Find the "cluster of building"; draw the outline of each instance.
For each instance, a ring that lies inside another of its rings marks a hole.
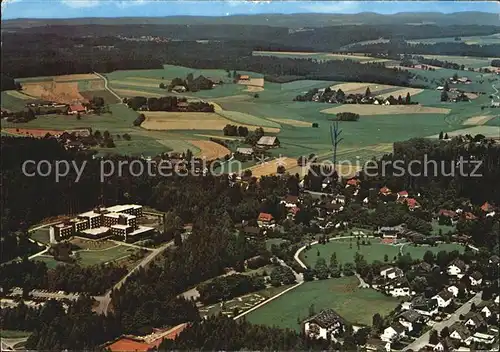
[[[97,207],[90,211],[79,214],[77,217],[54,225],[50,227],[50,242],[56,242],[59,240],[66,239],[76,234],[95,239],[111,236],[118,236],[125,240],[152,232],[155,228],[142,226],[138,225],[138,218],[143,216],[141,205],[129,204],[127,205],[117,205],[110,207]]]

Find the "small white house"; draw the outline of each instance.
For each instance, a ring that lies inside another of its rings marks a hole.
[[[451,303],[452,302],[453,294],[450,292],[446,290],[444,290],[442,291],[433,297],[433,298],[437,300],[438,306],[440,308],[444,308],[448,307]]]
[[[387,342],[393,342],[398,340],[406,335],[406,330],[404,326],[400,323],[396,322],[384,330],[383,334],[380,337],[382,341]]]
[[[404,276],[404,274],[402,270],[398,268],[392,267],[388,267],[390,268],[386,268],[380,271],[380,276],[381,276],[388,279],[393,279]]]
[[[411,291],[409,287],[397,287],[389,290],[388,293],[389,294],[393,297],[402,297],[409,296],[411,295]]]
[[[453,285],[448,287],[447,286],[447,291],[451,293],[452,293],[453,297],[457,297],[459,292],[459,288]]]
[[[497,295],[494,300],[494,303],[498,305],[499,305],[500,301],[500,295]]]
[[[481,285],[482,281],[482,274],[477,271],[474,271],[469,277],[470,282],[471,286],[477,286]]]
[[[313,338],[320,339],[325,339],[336,340],[335,337],[342,334],[345,330],[346,324],[344,319],[338,315],[335,311],[331,309],[327,309],[320,312],[320,313],[305,321],[304,326],[304,330],[306,335]]]
[[[463,277],[466,270],[466,266],[464,262],[458,259],[454,261],[447,267],[447,274],[451,276],[454,276],[460,279],[461,278]]]

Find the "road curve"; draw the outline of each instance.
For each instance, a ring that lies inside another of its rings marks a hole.
[[[108,83],[108,79],[103,75],[94,71],[94,74],[98,76],[104,80],[105,89],[115,96],[119,101],[120,104],[124,103],[123,102],[123,98],[122,98],[118,95],[109,87]]]

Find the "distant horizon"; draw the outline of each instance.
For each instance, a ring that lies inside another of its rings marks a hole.
[[[500,6],[497,2],[485,1],[334,1],[202,1],[195,1],[177,0],[169,1],[133,0],[54,0],[47,6],[48,1],[24,0],[3,0],[2,5],[2,20],[45,19],[129,18],[205,17],[226,17],[252,15],[288,15],[317,14],[346,15],[353,14],[372,13],[382,15],[390,15],[418,13],[434,13],[449,14],[461,12],[480,12],[500,15]]]

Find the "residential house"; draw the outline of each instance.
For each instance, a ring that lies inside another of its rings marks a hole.
[[[466,345],[470,345],[474,342],[478,343],[492,347],[492,346],[496,339],[498,334],[494,334],[486,333],[475,332],[474,334],[465,340]]]
[[[421,262],[421,263],[414,265],[412,269],[418,273],[419,274],[426,274],[431,272],[432,270],[432,265],[426,262]]]
[[[300,211],[300,208],[298,207],[292,207],[294,208],[289,208],[288,215],[287,213],[287,218],[294,220],[295,218]]]
[[[384,196],[387,196],[392,194],[392,191],[387,187],[386,186],[382,187],[379,191],[379,195],[380,194]]]
[[[285,205],[286,208],[292,208],[296,207],[299,203],[299,197],[297,196],[292,195],[288,195],[283,199],[282,199],[280,203]]]
[[[83,114],[87,112],[87,108],[85,107],[81,104],[72,104],[74,105],[70,105],[68,110],[68,114],[74,115],[79,114],[77,113]]]
[[[401,191],[397,193],[397,198],[398,200],[404,198],[408,198],[409,195],[407,191],[405,190]]]
[[[459,278],[462,278],[467,268],[465,263],[461,260],[457,259],[452,262],[452,263],[448,265],[447,270],[447,274],[451,276],[455,276]]]
[[[487,213],[488,213],[494,210],[494,207],[490,204],[487,202],[486,202],[481,206],[481,210],[482,210]]]
[[[411,289],[407,280],[403,277],[398,277],[393,280],[387,284],[383,287],[383,291],[387,294],[392,296],[393,297],[400,297],[411,296]]]
[[[177,85],[172,88],[172,91],[179,93],[183,92],[187,92],[185,91],[187,90],[185,86],[179,85]]]
[[[443,290],[436,295],[433,298],[437,300],[438,306],[440,308],[444,308],[448,307],[451,303],[452,301],[453,295],[450,291],[446,290]]]
[[[452,351],[453,349],[453,340],[449,337],[444,338],[446,339],[442,339],[433,347],[433,351],[437,352]]]
[[[464,318],[464,324],[469,330],[473,331],[477,331],[477,330],[487,326],[487,324],[485,320],[481,314],[477,312],[472,312],[467,313]]]
[[[457,214],[455,211],[451,210],[444,209],[440,209],[438,213],[438,217],[447,218],[451,219],[452,221],[456,219],[457,218]]]
[[[464,212],[462,215],[463,218],[467,221],[473,221],[477,219],[477,215],[476,217],[473,213],[469,212]]]
[[[406,336],[406,328],[402,324],[398,322],[394,322],[393,324],[384,330],[383,334],[380,337],[381,340],[385,342],[392,342],[396,341],[405,336]]]
[[[186,102],[179,102],[178,101],[177,106],[178,111],[183,112],[187,112],[188,110],[189,104]]]
[[[275,222],[273,217],[271,214],[265,213],[260,213],[258,217],[257,222],[259,227],[269,227],[273,226]]]
[[[336,204],[340,204],[344,205],[346,201],[346,197],[343,195],[340,194],[335,196],[333,202]]]
[[[410,332],[414,330],[419,330],[419,327],[425,323],[428,319],[427,317],[426,317],[414,310],[410,309],[411,310],[407,310],[399,315],[398,320],[400,324],[401,324]]]
[[[387,268],[380,271],[380,276],[384,277],[384,278],[392,280],[393,279],[404,276],[404,272],[400,269],[396,267],[389,267],[391,268]]]
[[[428,299],[422,296],[417,296],[411,301],[411,305],[414,310],[421,314],[425,316],[431,317],[437,314],[438,312],[438,304],[436,299]]]
[[[482,281],[482,277],[483,277],[481,273],[477,271],[474,271],[470,276],[469,274],[470,285],[473,286],[477,286],[481,285]]]
[[[272,148],[277,147],[281,144],[276,136],[263,136],[258,140],[257,145],[258,146],[264,148]]]
[[[247,81],[250,80],[250,76],[248,75],[240,75],[239,78],[239,80]]]
[[[361,182],[359,179],[355,178],[350,178],[352,179],[347,180],[346,184],[346,188],[350,187],[354,187],[358,188],[360,186]]]
[[[246,226],[241,229],[246,237],[258,237],[261,235],[262,231],[259,227],[255,226]]]
[[[454,322],[449,328],[449,333],[450,333],[449,337],[452,339],[457,340],[461,342],[465,342],[465,341],[471,334],[471,333],[467,327],[460,322]]]
[[[495,300],[494,298],[494,303],[497,305],[499,305],[500,301],[500,295],[496,295]]]
[[[459,292],[459,288],[457,286],[453,285],[446,288],[446,290],[452,294],[455,298],[457,297]]]
[[[407,208],[411,211],[415,211],[413,210],[420,208],[420,204],[418,203],[416,199],[412,198],[403,198],[404,200],[403,204],[404,203],[409,207]]]
[[[340,204],[339,204],[327,202],[325,203],[321,203],[317,206],[320,210],[320,212],[324,212],[327,214],[335,214],[340,212],[343,211],[344,207]]]
[[[481,302],[478,306],[478,308],[481,314],[487,319],[493,315],[493,314],[497,314],[498,316],[498,310],[495,306],[492,301],[488,301],[490,302]]]
[[[496,255],[493,255],[489,258],[488,263],[491,265],[498,265],[496,266],[500,265],[500,257]]]
[[[308,319],[304,323],[304,330],[306,335],[310,337],[334,340],[336,336],[341,335],[346,329],[346,321],[338,314],[332,309],[328,309],[320,311],[320,313]]]

